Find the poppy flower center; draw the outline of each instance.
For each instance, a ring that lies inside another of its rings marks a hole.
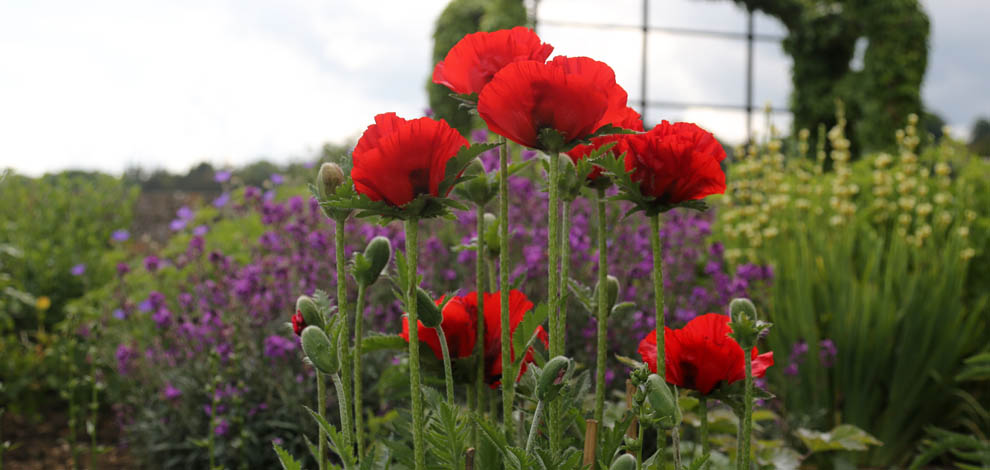
[[[422,168],[410,171],[409,176],[409,180],[413,190],[414,195],[426,194],[430,194],[430,169]]]
[[[680,361],[679,366],[681,371],[683,384],[683,388],[697,389],[695,382],[698,374],[698,368],[693,363],[686,361]]]

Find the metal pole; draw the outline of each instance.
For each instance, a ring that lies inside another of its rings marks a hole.
[[[641,96],[640,107],[644,122],[644,127],[649,128],[646,124],[647,92],[647,51],[649,31],[649,0],[643,0],[642,7],[643,7],[642,26],[642,45],[641,68]]]
[[[747,9],[748,16],[747,25],[747,58],[746,81],[746,124],[747,140],[748,144],[752,144],[752,124],[753,102],[753,84],[754,62],[754,15],[752,9]]]

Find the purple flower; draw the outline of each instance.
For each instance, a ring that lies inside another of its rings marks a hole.
[[[296,349],[296,341],[277,335],[270,335],[264,339],[264,352],[266,356],[275,359],[279,359],[284,358]]]
[[[785,375],[792,376],[797,376],[799,372],[798,364],[792,363],[785,368],[784,373]]]
[[[488,130],[481,128],[483,129],[476,129],[471,132],[471,139],[476,143],[482,143],[487,142],[488,138]]]
[[[213,201],[212,204],[215,208],[220,208],[224,207],[229,203],[230,197],[230,193],[224,192]]]
[[[831,339],[824,339],[819,344],[819,357],[824,367],[832,367],[834,364],[834,360],[837,354],[837,349],[834,343]]]
[[[214,176],[214,180],[219,183],[223,183],[229,181],[232,175],[231,171],[221,170],[220,171],[216,171]]]
[[[195,227],[192,232],[194,236],[201,237],[205,235],[209,230],[209,227],[206,225],[198,225],[200,226]]]
[[[122,320],[127,318],[126,312],[122,309],[118,308],[113,311],[112,314],[114,318]]]
[[[127,375],[130,371],[131,361],[138,357],[135,350],[123,344],[118,346],[115,354],[117,362],[117,367],[119,375]]]
[[[123,229],[118,229],[111,234],[111,240],[118,242],[122,242],[126,241],[130,238],[130,234],[127,230]]]
[[[166,400],[174,400],[180,398],[182,395],[182,391],[175,387],[171,383],[167,383],[163,391],[163,395]]]
[[[118,276],[122,277],[127,274],[130,270],[130,268],[128,264],[124,262],[121,262],[117,264],[116,269]]]
[[[275,173],[274,173],[270,175],[270,180],[273,185],[280,185],[284,183],[284,178],[281,174]]]
[[[81,263],[73,266],[70,271],[72,275],[77,276],[82,276],[86,271],[86,265]]]
[[[147,271],[152,272],[156,272],[160,268],[161,262],[157,256],[153,255],[148,255],[144,260],[144,266]]]
[[[193,219],[195,215],[195,212],[187,206],[182,206],[177,210],[176,215],[178,219],[186,220],[187,221]]]
[[[214,433],[218,436],[225,436],[229,431],[230,426],[228,421],[225,419],[220,419],[219,423],[215,426]]]
[[[152,320],[156,323],[159,328],[164,328],[168,327],[171,322],[172,316],[171,312],[166,308],[161,308],[152,315]]]
[[[181,219],[175,219],[170,222],[169,226],[170,230],[175,231],[180,231],[186,228],[187,221],[180,218]]]
[[[537,152],[536,151],[527,149],[528,150],[523,150],[521,153],[522,160],[526,161],[531,159],[537,156]]]

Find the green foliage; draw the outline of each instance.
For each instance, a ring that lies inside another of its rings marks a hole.
[[[840,117],[838,126],[828,133],[833,145],[830,159],[812,167],[807,160],[784,158],[779,141],[770,141],[763,153],[745,158],[730,168],[730,186],[716,225],[725,237],[727,260],[769,262],[780,275],[772,287],[768,304],[761,306],[775,326],[767,340],[779,363],[767,374],[783,402],[793,427],[829,428],[843,422],[859,426],[885,443],[865,454],[866,461],[881,465],[904,462],[928,425],[955,427],[963,425],[954,411],[959,405],[958,394],[967,390],[985,398],[979,389],[956,379],[966,359],[983,348],[988,328],[986,273],[973,270],[986,260],[987,240],[976,228],[988,223],[986,179],[990,167],[948,139],[919,153],[917,131],[912,125],[899,133],[899,154],[871,154],[852,165]],[[787,354],[800,341],[809,348],[796,378],[786,375]],[[819,346],[822,340],[832,340],[838,352],[833,365]],[[822,171],[830,163],[835,172]]]
[[[801,428],[794,432],[797,436],[808,449],[812,452],[834,451],[838,450],[851,451],[860,451],[865,450],[870,446],[881,446],[881,442],[861,429],[851,425],[840,425],[828,432],[819,432]]]
[[[434,33],[433,64],[443,60],[451,48],[466,35],[480,31],[493,31],[528,24],[526,8],[521,0],[453,0],[447,6],[436,21]],[[427,82],[430,107],[436,118],[443,119],[463,134],[467,134],[472,124],[472,117],[468,110],[462,107],[460,101],[451,97],[451,90],[444,86],[432,83],[432,69]]]

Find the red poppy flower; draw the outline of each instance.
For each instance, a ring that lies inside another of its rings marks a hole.
[[[441,323],[448,346],[449,353],[452,359],[468,357],[472,354],[476,340],[476,306],[469,309],[461,297],[455,297],[446,304],[442,312],[443,319]],[[437,332],[434,328],[428,328],[418,321],[418,337],[420,341],[427,344],[433,351],[436,358],[442,360],[442,350]],[[402,320],[402,332],[400,336],[409,342],[409,331],[408,318],[404,316]],[[443,297],[437,301],[437,306],[442,303]]]
[[[571,150],[566,153],[575,164],[581,159],[586,157],[594,151],[598,149],[602,146],[611,142],[616,142],[611,151],[616,155],[620,155],[628,150],[627,146],[623,145],[626,134],[612,134],[599,137],[593,138],[590,144],[584,144],[576,146]],[[615,126],[636,131],[644,131],[641,115],[632,108],[627,107],[624,111],[623,116],[618,122],[614,123]],[[591,180],[597,179],[601,175],[602,169],[596,165],[587,178]]]
[[[307,326],[301,311],[297,311],[294,315],[291,316],[291,322],[294,332],[297,336],[301,335],[302,330]]]
[[[486,374],[486,380],[493,388],[500,383],[502,372],[501,337],[501,293],[484,293],[485,341],[484,350]],[[521,292],[517,290],[511,290],[509,297],[509,312],[510,334],[514,332],[527,313],[533,308],[534,304]],[[527,364],[533,361],[534,348],[528,348],[517,378],[517,382],[527,368]],[[477,298],[476,293],[472,292],[461,298],[465,300],[465,303],[477,311]],[[541,327],[537,327],[538,338],[547,346],[549,341],[546,331]],[[515,361],[515,351],[510,351],[511,357]]]
[[[478,94],[498,71],[510,63],[525,60],[545,61],[554,48],[548,44],[544,44],[534,32],[527,28],[519,26],[511,29],[491,32],[478,32],[467,35],[451,48],[444,60],[435,65],[432,82],[446,86],[458,94]]]
[[[439,185],[445,174],[447,161],[453,157],[468,144],[467,140],[445,122],[424,117],[413,120],[404,120],[392,112],[375,116],[375,123],[368,127],[358,142],[353,152],[353,167],[351,174],[356,191],[376,201],[383,200],[394,206],[402,206],[420,195],[427,194],[439,197]]]
[[[730,384],[745,378],[743,350],[734,339],[727,335],[732,331],[728,324],[730,320],[728,316],[714,313],[710,313],[696,317],[688,322],[683,329],[675,330],[665,328],[665,353],[666,381],[678,386],[695,390],[707,396],[721,381]],[[655,329],[640,342],[638,350],[641,355],[652,371],[657,372],[656,331]],[[751,351],[753,377],[763,377],[767,369],[773,365],[773,352],[758,354],[755,346]]]
[[[646,133],[628,136],[629,151],[625,161],[626,170],[633,170],[632,179],[640,184],[643,194],[657,198],[660,202],[674,204],[689,200],[698,199],[714,194],[723,194],[726,188],[724,173],[719,164],[726,156],[725,151],[712,134],[691,123],[671,123],[664,121]]]
[[[538,139],[541,128],[553,128],[563,135],[565,144],[586,137],[606,124],[615,124],[627,118],[627,94],[615,81],[614,73],[608,65],[585,57],[570,58],[559,56],[548,63],[540,61],[522,61],[509,64],[497,73],[479,95],[478,112],[492,131],[527,147],[542,148]]]

